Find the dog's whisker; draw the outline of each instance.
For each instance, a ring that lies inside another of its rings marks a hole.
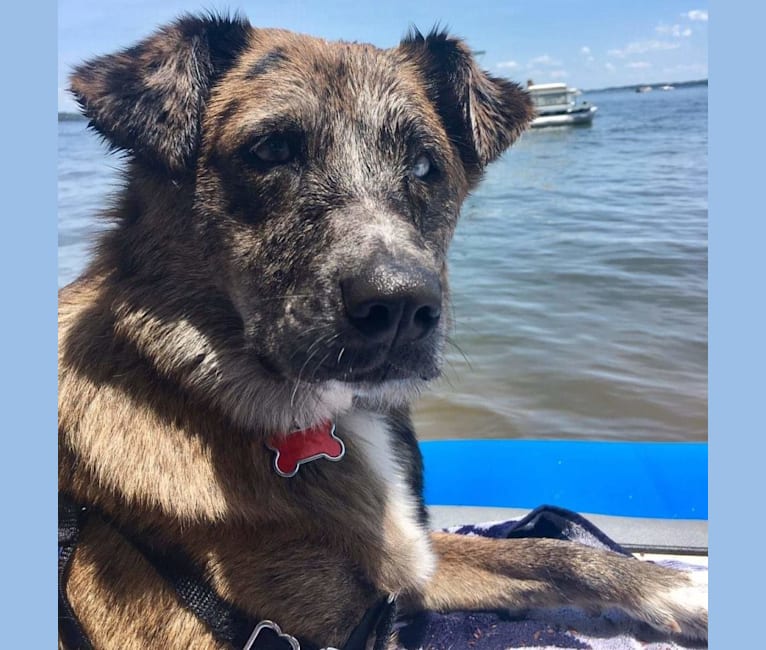
[[[327,333],[327,337],[322,340],[321,337],[311,346],[314,347],[320,345],[330,345],[340,336],[340,332],[335,332],[335,334],[331,331]]]
[[[310,376],[306,381],[311,381],[315,378],[316,374],[319,369],[331,354],[332,352],[330,349],[316,364]]]
[[[468,366],[472,372],[474,368],[468,356],[464,351],[460,345],[453,339],[448,336],[444,339],[446,343],[459,352],[465,362]]]
[[[302,365],[298,373],[297,377],[295,381],[293,390],[291,395],[290,404],[291,410],[294,406],[294,402],[301,380],[301,376],[304,370],[314,355],[319,352],[316,350],[308,355],[306,359]]]
[[[452,379],[451,374],[452,372],[456,376],[460,375],[459,374],[458,370],[455,366],[451,361],[447,360],[445,364],[445,368],[442,374],[441,379],[448,385],[450,389],[454,389],[455,385]]]
[[[283,294],[275,296],[265,297],[258,297],[257,300],[258,304],[283,300],[291,298],[309,298],[314,296],[316,294],[308,293],[297,293],[293,294]]]
[[[312,372],[306,381],[311,382],[315,377],[316,373],[321,367],[327,359],[332,353],[332,350],[328,350],[324,356],[316,363]],[[306,404],[311,394],[310,391],[306,391],[303,401],[300,406],[299,410],[302,410]],[[336,339],[342,334],[338,332],[326,341],[327,345],[331,343]]]
[[[291,394],[290,405],[291,410],[295,405],[295,399],[301,380],[302,373],[313,357],[321,351],[320,345],[330,344],[341,335],[341,332],[328,331],[317,338],[309,347],[306,351],[307,357],[300,369]],[[329,351],[310,375],[312,380],[318,369],[330,353]]]
[[[313,339],[306,350],[307,355],[317,344],[322,343],[321,339],[325,336],[333,335],[332,329],[329,329],[329,326],[325,324],[321,324],[306,329],[302,333],[306,339],[305,335],[319,331],[321,332],[319,336]],[[299,341],[295,347],[295,349],[289,358],[293,359],[297,354],[301,353],[303,349]],[[321,331],[325,329],[329,330],[326,333]]]

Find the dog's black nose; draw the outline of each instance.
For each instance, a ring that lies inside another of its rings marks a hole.
[[[396,344],[413,341],[424,337],[436,327],[441,314],[442,291],[438,275],[420,268],[410,269],[403,266],[383,265],[373,265],[361,273],[341,280],[342,296],[349,321],[366,339],[379,342],[396,338]]]

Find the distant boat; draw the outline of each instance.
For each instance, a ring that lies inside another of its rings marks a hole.
[[[666,85],[661,86],[661,90],[665,91],[674,90],[675,88],[674,86],[666,84]]]
[[[646,85],[644,86],[640,86],[636,88],[636,92],[639,93],[644,93],[652,91],[652,86]]]
[[[577,103],[575,98],[582,93],[578,89],[569,87],[564,83],[533,84],[529,82],[526,91],[531,95],[537,114],[531,125],[534,128],[549,126],[582,125],[591,123],[598,108],[586,101]]]

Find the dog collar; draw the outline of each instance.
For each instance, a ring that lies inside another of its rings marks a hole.
[[[285,477],[291,477],[296,475],[300,465],[322,458],[332,461],[339,461],[345,455],[345,447],[342,441],[335,435],[335,424],[329,420],[312,427],[283,434],[272,435],[267,439],[266,446],[275,452],[274,467],[278,475]]]

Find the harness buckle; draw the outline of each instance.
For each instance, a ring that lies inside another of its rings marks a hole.
[[[290,650],[301,650],[300,645],[296,639],[292,636],[282,632],[281,628],[275,623],[266,619],[257,624],[248,640],[242,650],[258,650],[256,643],[261,633],[264,633],[262,638],[276,635],[276,638],[283,639],[286,643],[285,650],[289,647]]]

